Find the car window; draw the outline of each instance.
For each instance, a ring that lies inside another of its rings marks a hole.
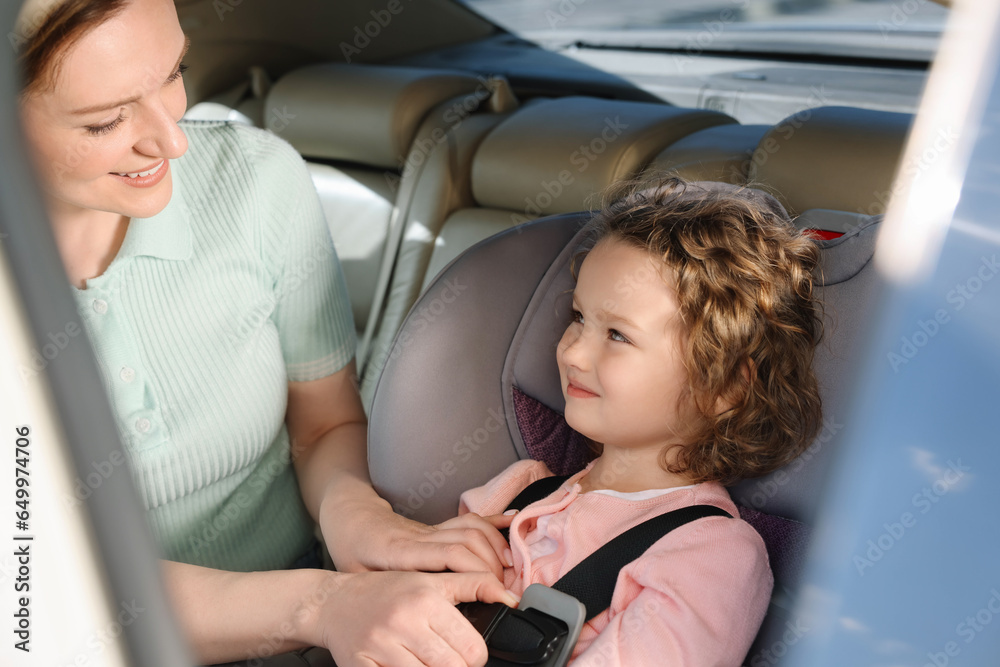
[[[805,55],[818,53],[855,57],[859,45],[888,54],[896,50],[898,57],[931,59],[947,15],[947,9],[926,0],[908,0],[901,2],[889,0],[800,0],[757,2],[746,0],[674,0],[667,2],[652,0],[554,0],[530,3],[512,0],[465,0],[467,5],[512,32],[531,38],[551,38],[557,34],[576,40],[581,45],[674,49],[781,51]]]

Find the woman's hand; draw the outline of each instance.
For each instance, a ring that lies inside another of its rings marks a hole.
[[[512,565],[510,549],[498,529],[509,526],[512,516],[484,517],[471,513],[430,526],[394,514],[388,505],[360,501],[349,506],[339,505],[328,521],[322,508],[320,522],[333,560],[338,570],[352,572],[380,570],[418,570],[430,572],[489,572],[503,582],[503,567]],[[344,516],[351,516],[350,521],[345,521]]]
[[[163,571],[167,591],[183,631],[195,653],[199,665],[257,658],[308,646],[322,646],[330,649],[340,667],[384,665],[401,666],[450,666],[483,665],[487,654],[482,638],[454,606],[459,601],[518,603],[490,573],[437,574],[394,572],[350,574],[311,569],[285,571],[229,572],[164,560]]]
[[[308,382],[290,382],[286,420],[292,444],[293,462],[306,507],[319,524],[335,564],[340,571],[405,570],[472,572],[490,572],[502,581],[503,566],[510,563],[508,545],[496,528],[508,525],[509,520],[488,520],[469,514],[431,527],[396,515],[386,501],[378,497],[371,485],[367,467],[365,416],[353,382],[355,366],[352,362],[331,376]]]
[[[376,665],[446,667],[484,666],[488,656],[485,643],[481,636],[454,606],[457,602],[477,600],[515,605],[517,601],[491,576],[483,574],[433,574],[397,572],[355,574],[331,573],[310,600],[306,600],[297,616],[306,641],[314,645],[328,647],[339,667],[372,667]]]

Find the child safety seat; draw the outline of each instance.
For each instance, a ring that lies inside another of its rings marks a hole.
[[[581,229],[592,215],[579,213],[545,218],[513,228],[475,245],[442,270],[415,305],[397,335],[378,383],[370,415],[369,466],[376,489],[400,514],[431,524],[455,517],[462,491],[483,484],[519,458],[542,459],[556,475],[570,475],[586,465],[584,439],[569,428],[562,416],[564,404],[555,357],[556,345],[569,321],[574,280],[569,267],[584,240]],[[836,212],[837,217],[854,216],[845,235],[820,242],[821,260],[817,273],[818,294],[824,305],[824,332],[814,363],[823,401],[824,425],[815,442],[795,462],[762,478],[743,481],[729,489],[743,519],[752,524],[764,538],[775,579],[775,592],[764,626],[747,658],[747,664],[776,643],[788,644],[788,632],[795,628],[789,598],[797,587],[809,540],[809,529],[818,506],[823,475],[844,429],[848,405],[849,375],[861,353],[862,321],[874,301],[877,283],[872,260],[878,218]],[[821,228],[825,211],[811,211],[809,225]],[[708,187],[733,187],[704,183]]]

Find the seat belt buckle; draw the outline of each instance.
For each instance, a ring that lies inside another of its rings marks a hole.
[[[562,667],[567,664],[585,621],[586,609],[576,598],[541,584],[532,584],[525,590],[517,610],[500,603],[471,602],[458,604],[458,608],[484,638],[489,652],[487,667]]]

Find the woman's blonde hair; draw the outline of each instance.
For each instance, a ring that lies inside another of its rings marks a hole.
[[[673,283],[687,334],[682,348],[690,380],[685,400],[697,416],[674,455],[667,455],[676,445],[665,448],[660,461],[667,471],[687,475],[694,482],[719,481],[725,484],[771,472],[797,457],[816,435],[821,421],[821,399],[812,367],[814,349],[821,335],[818,301],[814,297],[814,271],[819,260],[819,247],[795,228],[779,202],[758,191],[719,184],[690,184],[677,177],[663,177],[656,182],[634,181],[621,184],[606,195],[607,204],[591,221],[590,247],[602,240],[615,240],[646,250],[661,259]],[[720,402],[730,408],[715,414]]]

